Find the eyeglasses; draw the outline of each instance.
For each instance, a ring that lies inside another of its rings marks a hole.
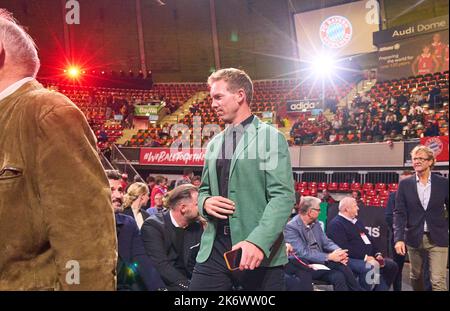
[[[430,160],[431,159],[427,158],[415,157],[417,158],[413,158],[412,160],[418,162],[422,162]]]
[[[319,208],[311,208],[311,210],[314,210],[320,213],[321,209]]]

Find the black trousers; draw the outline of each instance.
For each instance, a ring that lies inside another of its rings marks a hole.
[[[260,267],[253,270],[247,270],[241,271],[237,270],[232,272],[228,270],[223,255],[227,251],[231,250],[231,240],[230,236],[222,235],[218,234],[214,242],[212,251],[209,258],[203,263],[196,263],[189,288],[190,291],[225,291],[238,290],[261,291],[281,291],[285,290],[284,279],[284,271],[283,266],[273,267]]]
[[[313,280],[319,280],[324,281],[333,285],[335,291],[360,291],[362,290],[357,281],[351,270],[348,266],[339,263],[333,262],[327,262],[325,265],[331,270],[313,270],[312,275]]]
[[[312,269],[309,268],[302,265],[294,259],[289,259],[289,262],[285,266],[286,289],[289,291],[313,291]]]

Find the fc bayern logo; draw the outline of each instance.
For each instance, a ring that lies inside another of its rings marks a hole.
[[[343,47],[349,43],[352,37],[352,26],[350,22],[347,18],[340,16],[331,16],[322,22],[319,33],[321,41],[325,46],[336,49]]]
[[[442,141],[438,138],[436,137],[432,137],[434,138],[429,138],[425,143],[425,145],[431,149],[436,157],[441,154],[441,153],[443,150],[443,145]]]

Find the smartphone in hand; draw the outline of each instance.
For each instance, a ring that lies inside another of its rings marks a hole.
[[[227,266],[230,271],[233,271],[239,269],[241,259],[242,255],[242,250],[243,249],[239,248],[238,249],[230,251],[224,253],[224,258]]]

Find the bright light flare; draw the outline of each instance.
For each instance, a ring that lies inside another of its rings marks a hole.
[[[311,61],[310,69],[312,72],[312,74],[318,77],[328,77],[332,76],[335,72],[335,66],[336,60],[330,55],[325,53],[321,53],[315,58]]]
[[[75,79],[79,78],[81,71],[78,67],[74,66],[70,66],[67,70],[67,74],[70,78]]]

